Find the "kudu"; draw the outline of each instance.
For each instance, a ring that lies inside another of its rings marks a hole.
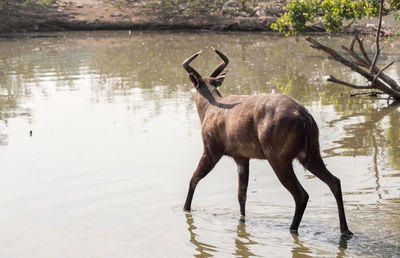
[[[317,124],[306,108],[289,96],[282,94],[262,94],[250,96],[238,95],[222,97],[217,87],[221,85],[227,73],[221,73],[229,63],[228,58],[221,52],[212,48],[224,61],[207,77],[202,77],[190,64],[202,51],[192,55],[183,62],[184,69],[189,73],[189,77],[197,91],[195,101],[202,128],[202,135],[204,150],[198,165],[190,181],[189,189],[184,206],[184,210],[190,211],[193,195],[196,187],[200,180],[210,172],[223,155],[231,156],[237,164],[239,177],[238,197],[241,215],[245,217],[245,206],[249,175],[249,159],[267,159],[282,184],[291,194],[294,198],[296,207],[290,231],[296,234],[306,206],[309,196],[298,180],[293,170],[292,162],[296,157],[303,166],[329,186],[336,200],[339,214],[341,232],[343,236],[352,236],[347,225],[343,204],[340,180],[328,171],[320,155]]]

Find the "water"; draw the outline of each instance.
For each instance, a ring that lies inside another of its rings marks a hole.
[[[348,98],[351,89],[323,82],[325,77],[331,74],[341,79],[364,83],[363,79],[308,46],[306,42],[259,33],[207,33],[135,32],[120,31],[116,32],[75,32],[53,33],[57,38],[47,38],[0,40],[0,229],[0,257],[250,257],[400,257],[400,106],[388,106],[386,99],[372,99],[368,97]],[[209,175],[199,184],[194,197],[191,214],[182,211],[189,181],[202,152],[199,120],[194,103],[194,90],[181,64],[185,58],[201,49],[203,53],[193,64],[201,74],[208,74],[221,62],[211,50],[210,45],[220,49],[230,58],[229,73],[221,89],[222,94],[255,94],[263,92],[284,92],[301,101],[311,112],[319,125],[322,154],[329,169],[341,180],[349,226],[355,235],[348,241],[341,241],[336,204],[327,186],[295,163],[296,175],[311,197],[299,230],[299,236],[291,235],[288,230],[294,211],[294,203],[290,195],[279,182],[267,162],[255,160],[251,162],[246,222],[239,222],[236,167],[230,158],[223,158]],[[400,41],[386,42],[381,59],[383,66],[393,59],[399,60]],[[318,38],[336,49],[350,42],[349,38]],[[398,61],[387,72],[399,82]],[[366,47],[371,56],[374,48]]]

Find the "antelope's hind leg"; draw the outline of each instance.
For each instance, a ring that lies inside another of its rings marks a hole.
[[[350,238],[353,234],[348,228],[346,219],[345,214],[342,195],[341,186],[340,180],[332,174],[330,172],[326,167],[319,153],[315,153],[310,155],[310,159],[307,164],[304,164],[304,160],[299,160],[309,171],[321,180],[328,185],[336,200],[339,214],[340,227],[341,231],[343,237],[347,237]]]
[[[270,161],[270,163],[279,180],[286,189],[290,192],[293,197],[295,201],[295,211],[294,215],[290,229],[291,233],[298,233],[298,228],[305,210],[309,197],[308,193],[304,189],[298,180],[294,172],[292,165],[292,161],[286,160],[288,161]]]

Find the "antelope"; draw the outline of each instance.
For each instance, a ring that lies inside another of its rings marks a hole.
[[[336,200],[342,236],[351,236],[345,217],[340,180],[329,172],[324,163],[320,154],[318,126],[312,116],[305,107],[294,99],[284,94],[234,95],[223,97],[218,90],[225,78],[226,72],[222,73],[230,61],[220,50],[212,48],[217,55],[223,60],[208,77],[202,77],[190,64],[202,51],[187,58],[183,63],[183,67],[189,74],[189,78],[196,91],[195,102],[201,125],[201,131],[203,143],[203,153],[190,181],[188,193],[184,206],[184,211],[190,211],[193,195],[197,185],[213,168],[223,155],[232,157],[237,165],[239,186],[238,187],[238,199],[240,207],[241,219],[245,218],[245,207],[249,175],[249,159],[256,159],[267,160],[281,183],[290,193],[293,197],[295,202],[295,212],[289,231],[296,234],[308,201],[309,196],[298,180],[293,169],[292,163],[295,158],[308,170],[328,185]]]

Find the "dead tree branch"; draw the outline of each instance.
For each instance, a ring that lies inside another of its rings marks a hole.
[[[349,83],[338,79],[332,76],[331,76],[326,80],[328,81],[340,84],[356,89],[373,89],[373,87],[371,86],[362,86]]]
[[[379,15],[379,20],[377,32],[376,37],[376,52],[373,59],[372,63],[369,70],[370,72],[371,73],[372,73],[376,64],[378,58],[381,51],[379,44],[379,39],[380,35],[381,27],[383,12],[383,8],[384,0],[381,0],[380,4]]]
[[[357,89],[377,89],[399,101],[400,101],[400,87],[397,82],[383,72],[395,62],[393,61],[381,69],[376,66],[381,50],[379,43],[382,20],[383,12],[383,4],[384,0],[381,0],[379,14],[379,22],[376,37],[376,51],[372,60],[369,57],[366,52],[362,41],[356,33],[348,48],[344,46],[342,46],[354,60],[347,59],[333,49],[322,44],[310,37],[306,38],[312,48],[322,50],[331,56],[336,60],[361,75],[368,80],[369,84],[364,86],[357,85],[340,80],[332,76],[327,79],[329,81]],[[360,56],[354,49],[356,41],[361,54]]]
[[[374,77],[374,78],[371,83],[373,84],[376,80],[382,73],[383,71],[392,65],[395,61],[393,61],[387,65],[378,72]]]

